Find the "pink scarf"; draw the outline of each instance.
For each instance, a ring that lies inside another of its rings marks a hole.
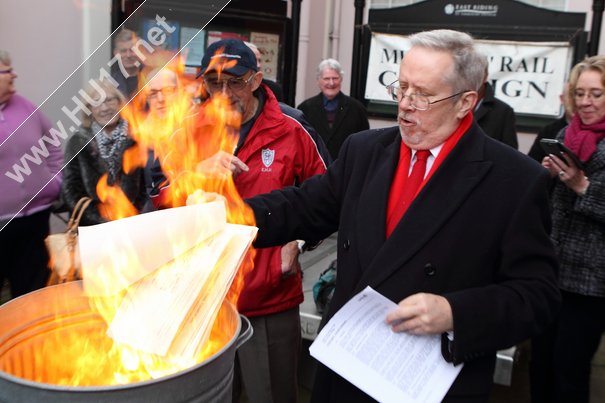
[[[597,145],[605,136],[605,119],[597,123],[589,125],[582,124],[578,114],[575,114],[566,130],[565,135],[564,144],[573,152],[578,156],[581,161],[586,162],[596,150]]]

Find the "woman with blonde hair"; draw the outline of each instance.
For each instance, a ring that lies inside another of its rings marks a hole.
[[[565,144],[569,150],[579,158],[580,167],[567,155],[547,155],[541,163],[550,173],[554,182],[552,193],[552,229],[551,236],[556,249],[560,266],[559,275],[559,286],[562,296],[562,308],[556,321],[545,334],[533,340],[531,368],[532,398],[534,402],[589,402],[591,362],[605,330],[605,110],[605,56],[592,56],[574,66],[570,75],[568,93],[573,115],[569,125],[560,131],[556,138]]]
[[[65,152],[65,160],[68,164],[65,170],[62,192],[63,199],[71,211],[81,197],[88,196],[92,198],[92,202],[85,211],[80,224],[89,225],[101,223],[109,220],[99,210],[101,202],[96,190],[98,181],[106,174],[108,186],[118,186],[136,210],[140,210],[146,198],[142,168],[137,168],[132,172],[126,173],[123,168],[123,157],[126,150],[135,146],[135,142],[129,135],[128,122],[121,117],[119,112],[126,100],[121,92],[110,84],[102,81],[91,81],[83,97],[90,114],[83,112],[81,129],[69,139]]]

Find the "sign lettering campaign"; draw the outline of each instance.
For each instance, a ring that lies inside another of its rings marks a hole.
[[[572,59],[572,48],[568,42],[528,42],[477,40],[478,47],[489,59],[489,80],[494,88],[496,97],[509,104],[518,114],[557,117],[562,113],[559,97],[563,90]],[[410,47],[407,37],[398,35],[373,33],[371,41],[370,54],[365,93],[366,99],[383,103],[394,103],[383,87],[398,79],[399,65],[405,53]]]

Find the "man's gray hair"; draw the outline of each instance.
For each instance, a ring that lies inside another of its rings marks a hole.
[[[478,91],[484,82],[484,77],[488,64],[487,57],[476,49],[473,37],[466,33],[450,30],[433,30],[418,33],[410,36],[409,39],[412,47],[416,46],[450,53],[453,57],[454,63],[452,71],[453,76],[445,78],[451,85],[455,93],[466,90]]]
[[[7,51],[0,49],[0,62],[5,65],[8,66],[12,65],[11,64],[11,59],[9,54],[8,51]]]
[[[246,41],[244,41],[244,44],[248,47],[252,49],[254,52],[255,48],[258,52],[258,47],[253,43]]]
[[[113,38],[114,47],[115,47],[117,42],[124,42],[132,40],[135,41],[137,40],[137,36],[135,32],[129,29],[122,29],[118,32],[117,32]]]
[[[344,72],[340,64],[336,59],[328,58],[329,59],[325,59],[320,62],[317,68],[317,79],[321,78],[321,75],[324,70],[329,69],[336,71],[342,79]]]

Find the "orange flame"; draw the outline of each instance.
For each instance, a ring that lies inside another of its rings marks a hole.
[[[225,58],[221,57],[211,57],[206,71],[210,71],[215,70],[218,74],[220,76],[223,70],[229,69],[236,66],[237,62],[234,60],[229,61]],[[216,55],[220,55],[224,53],[224,47],[221,47],[216,50]]]
[[[104,174],[100,179],[96,187],[97,194],[101,202],[99,206],[99,213],[105,218],[109,220],[115,220],[132,216],[137,214],[137,210],[122,191],[119,186],[109,186],[107,182],[108,175]]]
[[[241,121],[241,113],[234,108],[228,96],[221,93],[215,94],[196,107],[191,105],[191,93],[187,91],[185,85],[180,85],[176,93],[172,98],[170,108],[162,118],[155,116],[151,113],[144,114],[133,108],[128,108],[126,115],[131,125],[137,127],[133,132],[136,141],[144,147],[152,149],[161,166],[168,185],[162,193],[162,206],[167,207],[175,207],[185,205],[189,196],[200,190],[206,193],[215,193],[223,196],[227,203],[227,221],[234,224],[255,225],[253,212],[242,200],[234,184],[232,175],[211,158],[220,151],[231,154],[236,149]],[[244,275],[253,268],[254,252],[251,248],[226,298],[235,305],[244,284]],[[232,63],[220,58],[213,58],[210,66],[220,73]],[[180,82],[186,81],[181,75]]]
[[[195,362],[178,361],[143,353],[113,342],[105,333],[107,329],[106,318],[102,317],[89,305],[90,301],[81,295],[81,289],[77,283],[66,283],[61,285],[29,294],[24,299],[14,300],[2,307],[4,326],[0,346],[0,371],[37,382],[65,386],[88,386],[119,385],[161,377],[192,366]],[[224,304],[218,318],[213,327],[211,338],[200,355],[198,362],[216,353],[232,338],[236,328],[234,311]],[[54,318],[50,315],[54,311]]]
[[[234,224],[255,225],[253,213],[240,197],[230,172],[213,162],[211,157],[221,151],[231,154],[237,145],[242,114],[234,109],[227,95],[218,94],[197,106],[192,103],[192,96],[185,78],[180,73],[176,93],[171,94],[165,113],[161,117],[143,109],[146,90],[124,109],[122,115],[129,123],[129,132],[139,146],[128,151],[124,156],[123,166],[126,173],[145,165],[148,150],[152,150],[158,160],[167,179],[162,194],[162,207],[167,208],[185,205],[189,196],[201,190],[206,195],[216,193],[225,198],[227,207],[227,221]],[[191,366],[194,362],[180,362],[172,357],[161,357],[135,350],[98,335],[113,317],[126,292],[112,298],[92,298],[95,312],[101,315],[103,322],[96,318],[94,336],[87,334],[77,334],[70,339],[64,341],[69,348],[59,348],[50,360],[71,362],[70,367],[75,367],[74,374],[54,377],[46,382],[73,386],[121,384],[153,378],[175,372]],[[106,174],[97,184],[97,192],[101,201],[100,212],[107,219],[114,220],[134,215],[137,211],[118,186],[108,186]],[[232,335],[227,335],[221,331],[226,321],[232,320],[221,310],[215,322],[210,339],[197,358],[197,362],[201,362],[221,349]],[[234,306],[243,287],[245,274],[253,269],[254,250],[250,247],[227,294],[227,298]],[[130,256],[112,256],[113,264],[121,270],[127,270],[138,263]],[[183,65],[175,67],[176,72],[183,72]],[[145,82],[149,77],[143,76],[140,82]],[[212,63],[221,63],[219,58]],[[121,279],[106,279],[115,282]]]

